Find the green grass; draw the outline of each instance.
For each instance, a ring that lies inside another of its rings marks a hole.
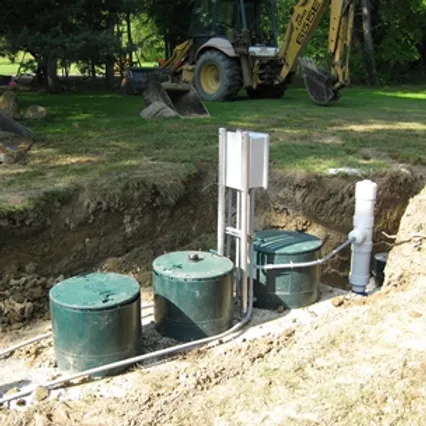
[[[19,67],[19,63],[12,63],[6,58],[0,57],[0,75],[15,75]]]
[[[24,54],[22,52],[17,55],[14,62],[12,62],[6,57],[0,57],[0,75],[16,75],[18,71],[21,62],[23,58]],[[76,64],[72,64],[69,73],[71,75],[81,75],[81,74]],[[152,67],[158,64],[154,62],[144,62],[143,65],[145,67]],[[25,58],[26,60],[32,57],[28,54]],[[60,76],[61,74],[61,69],[57,69]],[[21,72],[24,72],[24,69],[21,69]]]
[[[73,94],[51,95],[39,93],[23,93],[18,96],[23,108],[33,103],[46,106],[51,117],[44,122],[23,122],[36,134],[36,140],[25,164],[0,167],[0,207],[18,206],[46,191],[64,191],[87,182],[110,184],[113,179],[126,179],[130,176],[150,176],[155,180],[181,173],[205,162],[215,165],[217,160],[217,134],[219,126],[230,129],[241,128],[267,132],[271,135],[271,166],[278,169],[326,172],[329,168],[354,167],[366,172],[386,169],[393,163],[425,164],[426,108],[426,91],[424,87],[391,89],[345,89],[339,102],[332,106],[322,107],[314,105],[303,89],[290,88],[282,100],[250,100],[245,97],[230,103],[206,103],[212,117],[208,119],[173,120],[146,122],[138,116],[144,104],[141,97],[124,97],[113,94]]]
[[[0,57],[0,75],[16,75],[19,69],[22,60],[25,59],[25,63],[29,59],[31,59],[31,55],[24,55],[24,52],[19,52],[14,61],[14,62],[10,61],[8,57]],[[70,71],[70,74],[77,75],[81,75],[76,65],[72,63]],[[21,72],[26,72],[25,68],[21,68]],[[60,73],[60,69],[58,72]]]
[[[24,56],[24,55],[21,51],[16,57],[14,62],[12,62],[6,57],[0,57],[0,75],[16,75],[17,72],[19,68],[21,62]],[[26,56],[27,60],[29,57],[27,54]]]

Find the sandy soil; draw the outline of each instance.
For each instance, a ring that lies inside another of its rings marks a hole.
[[[421,424],[426,408],[426,345],[424,339],[426,317],[423,313],[426,302],[426,279],[421,279],[405,292],[379,292],[360,303],[342,303],[341,291],[322,286],[322,301],[310,307],[281,313],[256,310],[253,322],[244,332],[228,342],[199,349],[162,361],[158,360],[134,367],[126,373],[115,377],[87,382],[81,381],[70,386],[45,392],[41,388],[31,396],[12,403],[0,411],[1,425],[201,425],[414,425]],[[1,393],[41,383],[59,374],[55,368],[51,342],[47,341],[15,353],[0,363]],[[146,342],[151,350],[175,343],[159,338],[150,324],[149,309],[143,320]],[[8,343],[48,330],[49,322],[43,322],[27,330],[20,330]]]
[[[426,413],[426,342],[424,337],[426,328],[426,277],[422,267],[426,260],[424,237],[412,238],[413,232],[425,234],[424,193],[409,208],[403,221],[390,258],[399,256],[398,260],[389,265],[389,277],[394,267],[403,279],[398,278],[367,298],[357,298],[338,295],[343,291],[322,286],[322,301],[307,308],[281,312],[256,311],[252,322],[243,332],[229,340],[164,359],[153,360],[133,367],[125,374],[102,380],[80,380],[58,389],[47,390],[41,385],[59,374],[55,366],[51,342],[47,340],[28,348],[17,351],[7,358],[0,360],[0,394],[6,394],[30,387],[39,386],[32,395],[0,408],[0,424],[5,426],[128,425],[210,425],[214,426],[255,425],[394,426],[423,425]],[[48,331],[49,321],[39,321],[5,333],[0,337],[0,347],[6,347],[27,338]],[[177,343],[157,335],[153,327],[151,311],[143,309],[145,351],[148,352]],[[143,303],[148,303],[152,295],[145,293]]]

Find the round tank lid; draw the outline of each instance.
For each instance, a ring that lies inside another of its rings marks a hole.
[[[209,279],[225,275],[229,273],[233,270],[233,263],[227,258],[212,253],[195,251],[179,251],[165,254],[158,257],[153,263],[153,268],[156,273],[176,279],[188,279],[192,280],[201,279]]]
[[[273,254],[294,255],[319,250],[323,242],[318,238],[312,235],[301,232],[293,231],[269,230],[256,232],[256,237],[254,243],[254,250],[267,254]]]
[[[85,310],[97,310],[106,309],[129,303],[137,298],[140,293],[140,287],[138,282],[134,279],[128,276],[115,273],[91,273],[73,277],[60,282],[53,287],[50,292],[50,298],[52,302],[70,308]]]

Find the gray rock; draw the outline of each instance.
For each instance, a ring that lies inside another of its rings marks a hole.
[[[13,331],[21,329],[23,326],[23,324],[19,322],[15,322],[17,323],[13,323],[11,326],[11,330],[15,330]]]
[[[48,117],[48,113],[47,109],[42,106],[38,105],[32,105],[28,107],[24,113],[24,119],[28,119],[29,120],[33,119],[36,120],[42,120],[47,118]]]
[[[34,390],[34,391],[33,395],[35,400],[38,401],[42,401],[48,398],[49,394],[49,390],[47,388],[40,386]]]
[[[19,304],[23,303],[25,299],[25,296],[21,293],[16,292],[12,294],[12,297],[13,301]]]
[[[37,264],[33,262],[29,262],[25,267],[25,272],[28,274],[34,274],[36,272],[37,268]]]
[[[32,289],[28,292],[28,296],[33,300],[38,300],[42,298],[43,298],[44,294],[43,290],[39,287],[37,287]]]
[[[4,92],[0,99],[0,110],[4,111],[10,117],[15,120],[20,120],[22,117],[16,95],[13,91],[7,90],[9,91]]]
[[[161,102],[153,102],[140,113],[141,118],[148,120],[152,120],[166,118],[175,118],[180,117],[178,113],[170,108],[165,103]]]

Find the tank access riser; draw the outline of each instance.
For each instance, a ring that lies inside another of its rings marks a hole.
[[[219,255],[230,257],[233,243],[235,244],[236,288],[237,299],[240,303],[241,317],[245,317],[251,311],[253,299],[254,253],[253,246],[255,202],[255,188],[267,189],[269,168],[269,134],[244,131],[229,132],[222,127],[219,131],[219,167],[218,200],[217,250]],[[235,208],[235,216],[232,214]]]

